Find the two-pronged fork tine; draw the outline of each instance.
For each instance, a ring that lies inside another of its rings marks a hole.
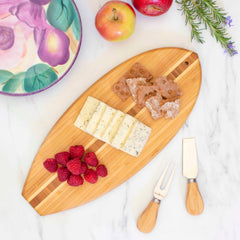
[[[170,165],[172,161],[169,161],[162,174],[154,190],[153,198],[152,200],[144,211],[140,216],[138,220],[137,226],[140,231],[146,233],[150,232],[154,227],[156,222],[158,210],[161,200],[166,197],[167,194],[171,183],[172,181],[176,166],[172,169],[170,176],[165,187],[164,188],[160,187],[162,186],[167,172]]]
[[[154,190],[154,198],[158,199],[159,201],[163,199],[167,195],[170,185],[172,181],[173,177],[176,167],[175,165],[174,167],[169,178],[167,183],[165,187],[166,188],[161,188],[162,185],[167,172],[170,165],[172,161],[169,161],[160,178]]]

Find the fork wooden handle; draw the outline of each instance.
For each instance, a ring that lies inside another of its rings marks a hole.
[[[138,219],[137,226],[140,231],[144,233],[148,233],[151,232],[154,227],[156,223],[158,211],[160,205],[160,201],[158,202],[156,202],[154,201],[152,199],[146,208],[143,212]]]
[[[193,181],[189,181],[188,184],[187,194],[186,199],[186,208],[188,212],[192,215],[197,215],[201,214],[204,208],[203,200],[199,190],[198,185],[195,179]]]

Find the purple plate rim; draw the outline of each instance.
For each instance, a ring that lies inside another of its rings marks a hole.
[[[46,87],[36,91],[28,93],[18,93],[20,94],[15,93],[11,93],[0,91],[0,94],[9,96],[18,97],[34,95],[44,91],[56,84],[64,78],[70,70],[74,64],[79,54],[80,48],[81,48],[82,38],[82,34],[83,30],[82,27],[82,23],[80,13],[76,4],[74,0],[71,0],[73,3],[77,12],[79,19],[79,21],[81,29],[81,34],[79,42],[79,45],[77,51],[73,60],[71,64],[62,76],[55,81],[51,84]]]

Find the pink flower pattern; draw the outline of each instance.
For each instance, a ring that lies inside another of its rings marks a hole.
[[[0,69],[11,69],[17,66],[21,62],[25,55],[27,46],[26,43],[31,36],[34,36],[36,48],[35,50],[41,60],[46,63],[52,66],[56,66],[67,62],[69,58],[69,48],[70,42],[67,35],[62,31],[54,28],[47,22],[45,10],[42,5],[47,4],[51,1],[49,0],[1,0],[0,7]]]

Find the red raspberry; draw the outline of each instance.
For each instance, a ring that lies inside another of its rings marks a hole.
[[[52,158],[48,159],[46,159],[43,163],[44,167],[50,172],[56,172],[58,168],[58,166],[56,160]]]
[[[84,150],[85,151],[83,146],[81,145],[77,145],[75,146],[71,146],[69,152],[70,150],[70,155],[71,159],[76,158],[77,158],[81,159],[84,154]]]
[[[66,167],[60,167],[58,170],[58,177],[59,181],[63,182],[67,180],[69,177],[71,173],[69,171]]]
[[[103,165],[99,165],[96,170],[96,171],[98,175],[98,176],[105,177],[109,174],[108,173],[106,167]]]
[[[77,175],[81,174],[81,161],[77,158],[71,160],[67,163],[67,167],[70,172],[75,175]]]
[[[69,185],[74,186],[78,186],[83,184],[84,180],[80,175],[74,175],[72,174],[69,178],[67,182]]]
[[[67,162],[69,161],[70,155],[68,152],[59,152],[61,153],[57,153],[55,156],[56,161],[60,164],[64,166],[66,166]]]
[[[98,160],[94,152],[89,152],[85,155],[84,159],[87,164],[91,166],[96,167],[98,164]]]
[[[84,174],[87,170],[88,168],[86,163],[85,162],[81,162],[81,167],[80,165],[81,171],[80,175],[81,174]]]
[[[97,182],[98,178],[98,176],[96,172],[92,169],[89,169],[85,172],[84,177],[87,182],[88,182],[93,184]]]

